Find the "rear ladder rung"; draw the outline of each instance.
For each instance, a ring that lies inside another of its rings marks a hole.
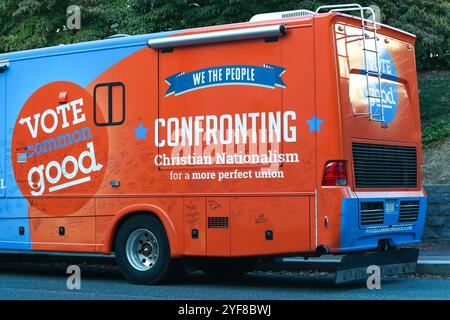
[[[380,51],[371,49],[365,48],[363,48],[364,51],[366,51],[379,54],[379,52]]]
[[[367,70],[366,72],[368,75],[372,75],[380,77],[383,75],[379,72],[371,71]]]

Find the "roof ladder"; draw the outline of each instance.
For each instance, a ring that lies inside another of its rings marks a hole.
[[[365,75],[366,81],[366,94],[368,106],[368,113],[355,113],[355,115],[359,116],[363,115],[368,116],[370,121],[374,121],[384,123],[385,121],[385,115],[382,94],[382,74],[380,64],[378,45],[378,39],[375,13],[373,9],[369,7],[363,7],[358,4],[345,4],[341,5],[327,5],[319,7],[316,11],[318,13],[323,10],[327,10],[329,12],[339,12],[358,11],[360,15],[361,23],[363,47],[364,67],[362,71]],[[376,66],[375,70],[370,70],[367,61],[368,54],[374,54],[375,58]],[[376,77],[376,88],[378,88],[378,94],[371,94],[370,89],[373,77]],[[365,10],[370,12],[372,19],[366,25],[366,20],[364,17]],[[373,37],[368,36],[365,31],[370,28],[373,33]],[[369,49],[370,40],[373,40],[373,45]],[[376,100],[375,107],[371,103]],[[379,106],[378,110],[376,108],[377,104]],[[374,114],[374,108],[376,111]]]

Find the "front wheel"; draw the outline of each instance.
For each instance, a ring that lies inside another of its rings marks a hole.
[[[140,215],[127,220],[119,229],[116,237],[115,246],[116,261],[124,277],[133,283],[140,284],[155,284],[168,281],[176,270],[177,263],[171,258],[169,242],[163,226],[159,220],[153,216],[147,215]]]

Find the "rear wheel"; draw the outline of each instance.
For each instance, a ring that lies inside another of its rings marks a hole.
[[[115,246],[116,261],[123,275],[131,282],[138,284],[155,284],[168,281],[174,274],[181,264],[171,258],[169,242],[162,223],[155,217],[150,215],[138,215],[124,222],[119,229],[116,237]]]

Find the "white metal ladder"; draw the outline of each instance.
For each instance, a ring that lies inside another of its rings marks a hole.
[[[325,10],[329,12],[342,12],[357,11],[360,13],[362,33],[364,65],[364,70],[366,81],[366,94],[368,105],[368,113],[356,113],[357,116],[368,116],[370,120],[383,123],[385,122],[385,115],[382,94],[382,74],[380,64],[378,45],[378,38],[376,28],[376,18],[374,10],[370,7],[363,7],[358,4],[345,4],[341,5],[327,5],[318,7],[315,13],[320,13],[320,11]],[[376,69],[371,71],[368,67],[367,58],[368,53],[375,54]],[[370,91],[370,86],[372,77],[376,77],[378,91],[379,95],[371,94]],[[372,17],[371,22],[372,26],[366,23],[364,16],[364,11],[369,11]],[[373,113],[372,100],[378,101],[379,109],[379,113]],[[367,40],[373,40],[373,49],[367,47]],[[366,33],[366,29],[370,29],[373,33],[373,37],[368,36]]]

